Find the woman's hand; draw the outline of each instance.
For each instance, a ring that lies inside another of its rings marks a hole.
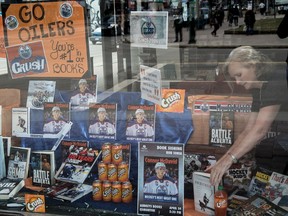
[[[227,154],[224,155],[224,156],[213,165],[208,167],[205,171],[211,173],[210,180],[211,184],[214,186],[218,186],[221,181],[223,176],[228,169],[229,169],[232,164],[232,160],[230,156]]]

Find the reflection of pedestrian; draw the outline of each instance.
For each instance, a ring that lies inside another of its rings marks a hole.
[[[58,106],[54,106],[51,112],[52,118],[48,119],[48,121],[44,124],[43,131],[45,133],[56,133],[60,132],[66,123],[66,119],[65,121],[63,117],[62,114],[62,113],[59,107]]]
[[[260,14],[263,15],[264,15],[265,11],[266,11],[265,6],[265,5],[262,1],[259,5],[260,10]]]
[[[144,193],[156,194],[163,195],[177,195],[178,193],[177,185],[176,184],[174,180],[166,175],[167,170],[166,169],[166,165],[162,162],[157,162],[155,165],[155,169],[156,175],[151,177],[146,180],[143,190]]]
[[[212,12],[211,19],[211,24],[214,28],[212,32],[211,33],[212,36],[217,37],[217,30],[219,29],[219,25],[218,20],[216,16],[217,15],[217,11],[213,11],[215,12]]]
[[[239,159],[251,151],[267,134],[271,127],[272,123],[280,126],[279,123],[287,128],[287,114],[288,109],[287,90],[287,83],[283,72],[275,70],[271,61],[267,56],[249,46],[242,46],[235,49],[229,54],[228,58],[224,64],[223,70],[239,85],[250,91],[252,95],[252,103],[251,112],[247,121],[247,124],[244,129],[227,152],[212,166],[205,170],[207,172],[211,172],[210,182],[214,185],[218,185],[220,182],[224,174],[229,168],[234,163]],[[283,133],[287,133],[287,130],[278,131],[282,128],[277,126],[278,132]]]
[[[174,42],[178,42],[178,39],[180,39],[180,42],[182,42],[182,35],[183,19],[182,12],[183,8],[181,7],[182,8],[178,9],[178,13],[177,14],[173,16],[174,20],[175,35],[175,39]],[[178,34],[179,36],[180,38],[178,38]]]
[[[97,113],[98,117],[96,121],[94,121],[94,123],[89,126],[89,132],[90,134],[105,135],[111,135],[115,134],[115,127],[113,123],[108,119],[107,113],[105,108],[101,107],[99,109],[98,107]]]
[[[248,6],[248,9],[245,14],[244,21],[246,25],[246,35],[252,35],[254,32],[254,25],[255,21],[256,21],[254,12],[252,11],[252,7],[250,6]]]

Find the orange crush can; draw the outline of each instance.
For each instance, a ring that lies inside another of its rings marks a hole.
[[[112,155],[112,163],[116,164],[120,164],[121,163],[123,159],[122,150],[122,145],[120,144],[113,144],[112,147],[112,151],[111,149]]]
[[[112,182],[115,181],[117,181],[117,166],[115,164],[111,163],[109,164],[108,164],[107,168],[108,172],[107,170],[108,174],[108,180]]]
[[[121,184],[119,181],[114,181],[112,184],[112,202],[118,203],[121,202],[122,198],[121,191],[122,193]]]
[[[125,162],[121,162],[118,166],[117,170],[118,180],[118,181],[123,182],[127,181],[129,180],[128,171],[128,164]]]
[[[102,161],[98,163],[98,176],[99,180],[100,180],[102,181],[107,180],[108,176],[107,165]]]
[[[124,203],[128,203],[132,201],[132,184],[128,181],[124,182],[122,184],[122,202]]]
[[[111,162],[111,144],[109,143],[104,143],[102,146],[102,161],[106,164],[112,163]]]
[[[103,192],[102,191],[102,184],[101,180],[95,180],[92,185],[93,189],[93,193],[92,191],[93,196],[93,200],[96,201],[101,201],[102,199]]]
[[[107,180],[103,182],[102,187],[103,193],[102,200],[105,201],[110,202],[112,198],[111,187],[111,182]]]

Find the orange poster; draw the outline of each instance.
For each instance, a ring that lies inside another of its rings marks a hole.
[[[156,107],[156,111],[159,112],[172,112],[183,113],[184,111],[185,94],[185,90],[183,89],[162,89],[162,99],[161,106],[157,104]]]
[[[4,31],[5,43],[5,47],[25,46],[34,42],[42,41],[44,53],[43,57],[47,62],[47,71],[40,72],[31,74],[31,71],[17,71],[16,73],[21,73],[21,77],[25,76],[42,77],[55,77],[78,78],[83,76],[89,69],[89,57],[88,34],[86,19],[86,10],[83,2],[75,1],[62,1],[52,2],[44,2],[6,3],[2,3],[2,11],[4,22],[4,27],[6,31]],[[19,68],[26,68],[30,64],[36,59],[26,59],[23,64],[19,64]],[[14,71],[10,69],[10,73],[14,79],[20,76],[13,76]],[[11,58],[9,62],[11,66]]]
[[[3,26],[2,22],[3,24],[2,18],[2,14],[0,14],[0,58],[5,58],[5,52],[4,37]]]

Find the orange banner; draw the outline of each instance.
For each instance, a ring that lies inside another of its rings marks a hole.
[[[21,60],[21,54],[18,50],[18,56],[14,55],[15,59],[8,59],[10,72],[13,78],[28,76],[39,77],[53,77],[78,78],[83,76],[89,69],[89,49],[87,23],[85,22],[86,16],[85,2],[75,1],[62,1],[52,2],[31,2],[10,4],[2,3],[2,11],[4,22],[5,43],[7,54],[10,47],[21,46],[21,47],[38,42],[42,42],[44,51],[43,56],[36,56],[30,53],[31,59],[25,57],[25,61]],[[46,60],[47,66],[47,70],[29,72],[29,68],[38,57]],[[29,50],[33,53],[33,48]],[[16,66],[12,64],[17,64]]]

